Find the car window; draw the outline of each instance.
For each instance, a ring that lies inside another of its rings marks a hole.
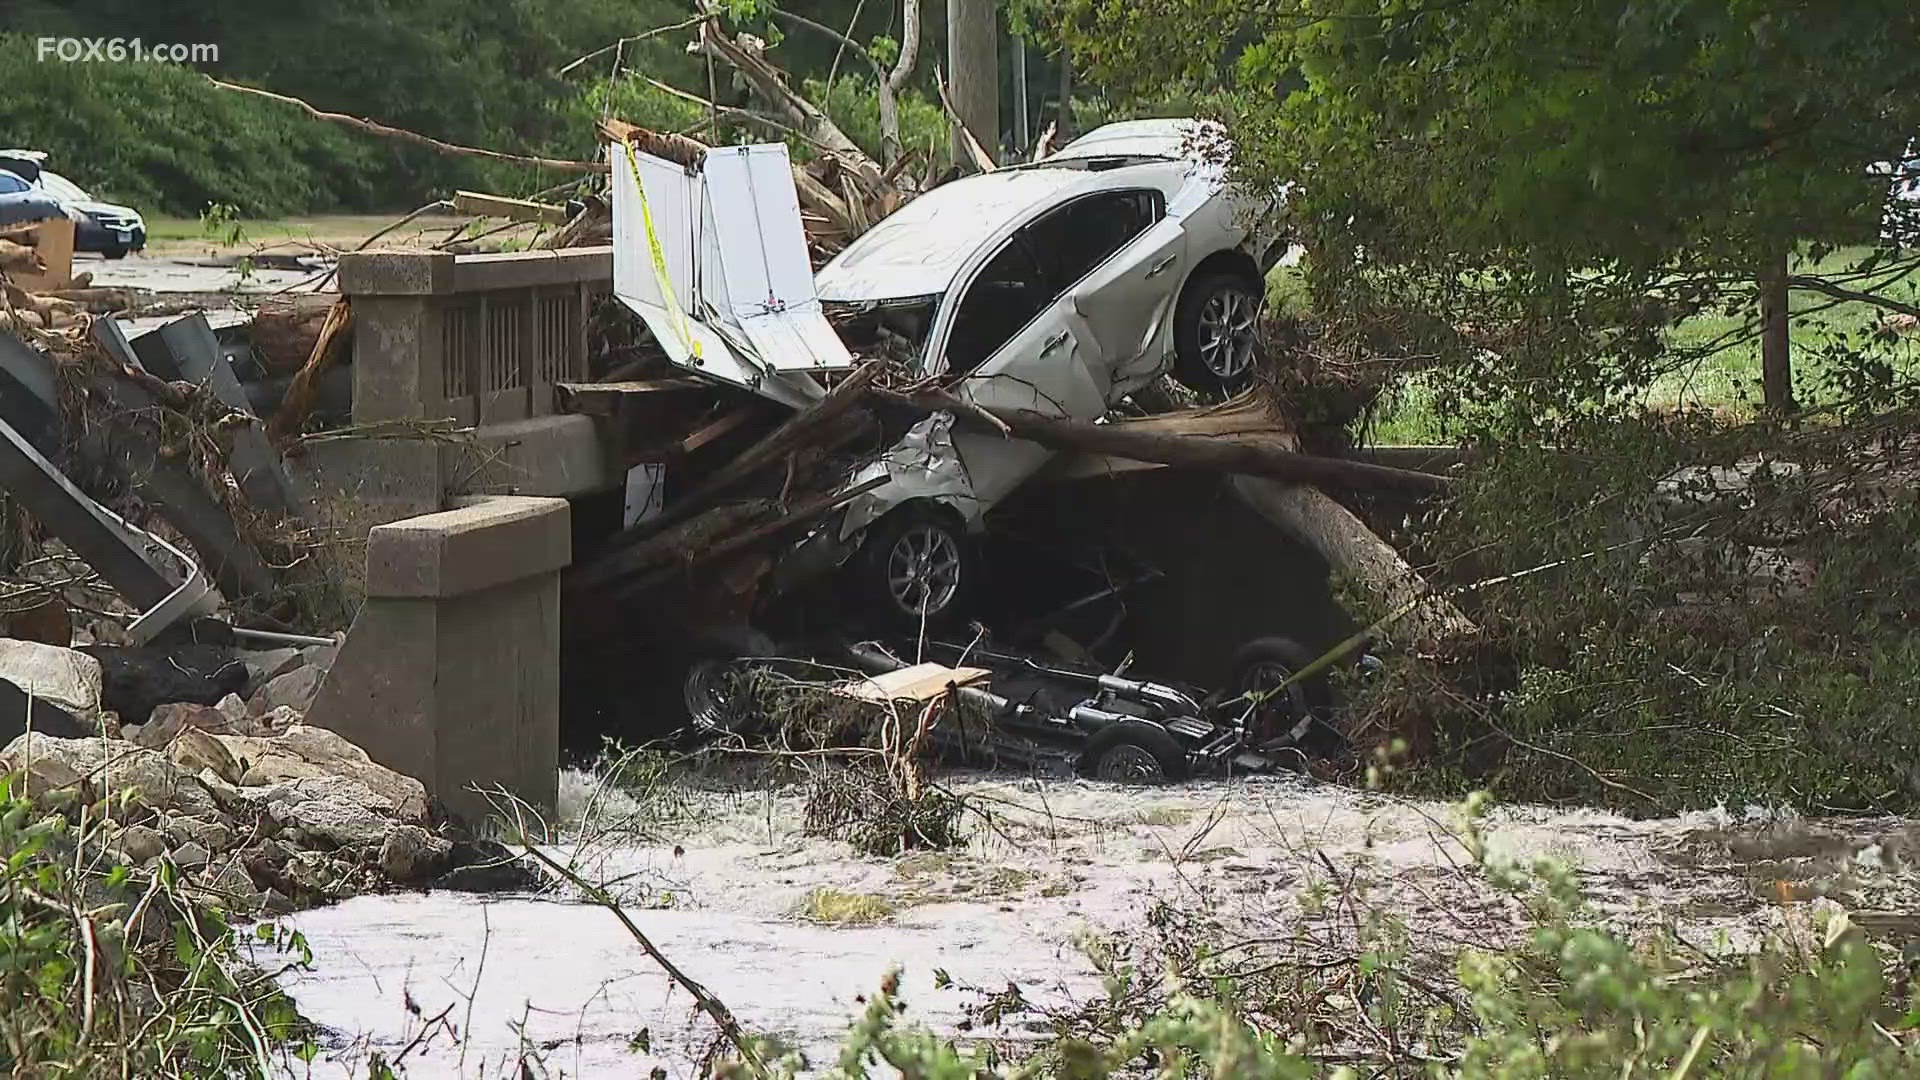
[[[967,373],[994,353],[1056,298],[1164,215],[1164,197],[1155,190],[1126,190],[1084,196],[1051,211],[1022,228],[982,270],[969,287],[955,316],[946,351],[948,374]]]
[[[63,176],[55,173],[43,170],[40,179],[42,188],[51,196],[62,201],[90,201],[90,196],[86,191]]]
[[[1130,190],[1097,193],[1075,200],[1027,226],[1025,231],[1034,250],[1044,258],[1046,273],[1056,295],[1063,292],[1152,225],[1164,214],[1164,198],[1154,190]]]
[[[955,316],[946,351],[948,374],[961,374],[971,370],[994,353],[1052,300],[1059,290],[1052,289],[1039,260],[1022,235],[1016,233],[985,266],[968,287]]]
[[[18,193],[30,190],[30,184],[10,172],[0,172],[0,194]]]

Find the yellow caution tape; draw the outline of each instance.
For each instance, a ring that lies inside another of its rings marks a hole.
[[[674,329],[697,363],[702,357],[701,343],[690,332],[687,317],[680,304],[674,290],[640,173],[636,155],[630,141],[620,140],[625,150],[639,195],[640,210],[657,284]]]

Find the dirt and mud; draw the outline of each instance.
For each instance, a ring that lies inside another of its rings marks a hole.
[[[1514,942],[1525,929],[1524,904],[1475,869],[1458,807],[1372,795],[1282,776],[1147,790],[1087,782],[960,775],[943,781],[979,811],[966,848],[876,859],[801,833],[804,790],[655,792],[644,804],[569,772],[562,787],[571,840],[552,849],[618,894],[641,930],[729,1005],[748,1029],[776,1034],[825,1063],[866,993],[893,967],[902,968],[910,1017],[951,1033],[965,1023],[968,994],[934,988],[935,972],[991,990],[1016,982],[1030,1001],[1059,1005],[1099,995],[1099,980],[1082,947],[1092,937],[1135,933],[1154,903],[1187,904],[1250,927],[1285,925],[1312,891],[1331,887],[1404,920],[1412,940],[1436,955]],[[564,896],[482,898],[435,893],[357,898],[295,918],[315,952],[314,970],[287,982],[302,1011],[328,1030],[311,1076],[363,1075],[367,1053],[400,1054],[409,1077],[514,1075],[523,1056],[540,1059],[549,1076],[641,1075],[655,1063],[680,1076],[710,1047],[713,1030],[633,943],[611,913]],[[1829,896],[1856,913],[1856,922],[1899,930],[1900,912],[1920,911],[1920,823],[1898,819],[1818,821],[1765,811],[1716,811],[1642,822],[1595,811],[1497,807],[1484,818],[1485,856],[1495,862],[1555,861],[1574,868],[1596,915],[1631,935],[1664,925],[1705,951],[1745,950],[1782,921],[1782,902]],[[415,1037],[443,1009],[460,1033]],[[1019,1039],[1020,1029],[972,1033]],[[630,1049],[644,1030],[649,1051]]]

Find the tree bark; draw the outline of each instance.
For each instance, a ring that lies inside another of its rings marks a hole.
[[[1477,626],[1432,587],[1391,546],[1385,543],[1348,509],[1314,487],[1281,483],[1271,479],[1242,475],[1231,478],[1230,486],[1240,500],[1288,535],[1321,555],[1336,574],[1367,593],[1385,613],[1406,612],[1383,626],[1381,636],[1396,643],[1424,650],[1477,633]]]
[[[875,390],[875,398],[924,410],[950,410],[957,424],[984,428],[1056,449],[1077,450],[1140,461],[1259,476],[1308,484],[1325,484],[1363,490],[1391,489],[1433,495],[1450,490],[1453,482],[1449,477],[1282,449],[1253,437],[1186,435],[1133,429],[1125,424],[1099,424],[1047,416],[1022,410],[974,406],[940,390],[905,396]]]
[[[1060,54],[1059,97],[1057,104],[1057,118],[1055,124],[1055,142],[1059,145],[1063,145],[1072,140],[1074,134],[1071,101],[1073,82],[1071,57],[1063,45]]]
[[[883,165],[891,168],[899,159],[901,152],[899,129],[897,95],[905,86],[915,69],[920,41],[920,0],[903,0],[903,25],[899,55],[892,70],[880,80],[878,91]]]
[[[998,160],[999,132],[997,37],[994,4],[989,0],[947,0],[948,26],[948,75],[954,109],[961,125],[971,132],[992,157]],[[956,129],[953,144],[954,159],[960,163],[971,159],[962,134]]]
[[[1793,394],[1791,359],[1791,340],[1789,318],[1788,253],[1784,247],[1776,256],[1769,259],[1758,278],[1761,324],[1761,348],[1763,403],[1769,412],[1779,415],[1791,413],[1798,409]]]

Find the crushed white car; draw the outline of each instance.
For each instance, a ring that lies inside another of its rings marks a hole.
[[[824,393],[819,377],[856,363],[827,315],[893,340],[920,376],[938,378],[966,402],[1092,421],[1166,373],[1203,392],[1233,392],[1251,377],[1265,273],[1287,248],[1275,225],[1284,197],[1254,199],[1225,182],[1224,137],[1216,125],[1189,120],[1141,120],[1098,128],[1039,162],[959,179],[922,194],[852,242],[816,274],[811,274],[785,146],[777,144],[714,149],[698,171],[614,145],[615,294],[643,318],[674,364],[796,407]],[[954,429],[949,415],[935,413],[913,429],[892,452],[856,471],[848,485],[887,477],[812,539],[837,562],[858,555],[856,584],[898,623],[929,622],[953,612],[970,583],[964,533],[1046,462],[1052,452],[1035,444]]]

